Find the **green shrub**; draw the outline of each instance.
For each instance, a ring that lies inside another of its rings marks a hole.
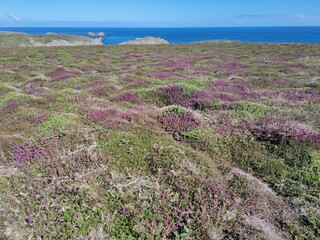
[[[268,107],[268,106],[256,104],[248,102],[247,102],[237,105],[234,109],[234,110],[240,118],[241,117],[258,117],[267,115],[267,114],[272,112],[272,108]]]

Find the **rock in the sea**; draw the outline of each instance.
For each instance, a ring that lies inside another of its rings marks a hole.
[[[91,32],[88,32],[88,36],[93,37],[97,36],[94,34],[96,33]]]
[[[103,32],[96,33],[92,32],[88,32],[88,36],[91,37],[104,37],[105,35],[105,33]]]
[[[146,37],[144,38],[137,38],[137,39],[122,43],[118,44],[121,45],[145,45],[162,44],[169,44],[169,42],[165,40],[160,38],[150,37]]]
[[[320,77],[316,77],[312,79],[306,83],[305,82],[305,87],[314,87],[312,88],[320,87]]]

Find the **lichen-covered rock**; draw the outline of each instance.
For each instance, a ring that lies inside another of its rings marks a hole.
[[[316,77],[312,79],[306,83],[305,82],[305,87],[311,87],[315,88],[320,87],[320,77]]]
[[[129,41],[127,42],[121,43],[118,45],[147,45],[164,44],[169,44],[169,42],[165,40],[160,38],[150,37],[147,37],[143,38],[137,38],[134,40]]]

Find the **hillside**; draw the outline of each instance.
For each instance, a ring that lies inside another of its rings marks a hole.
[[[37,48],[5,48],[0,50],[0,239],[271,239],[319,239],[320,220],[319,204],[320,190],[320,45],[268,44],[251,44],[218,42],[186,45],[150,45]]]
[[[29,47],[52,46],[72,46],[95,45],[102,45],[101,41],[97,39],[92,39],[88,37],[69,35],[49,33],[51,34],[27,34],[15,32],[0,32],[0,48],[15,47]]]

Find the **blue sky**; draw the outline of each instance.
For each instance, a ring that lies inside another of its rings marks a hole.
[[[115,0],[117,1],[100,0],[0,0],[0,27],[56,26],[111,27],[208,27],[231,26],[320,26],[320,0],[218,0]]]

